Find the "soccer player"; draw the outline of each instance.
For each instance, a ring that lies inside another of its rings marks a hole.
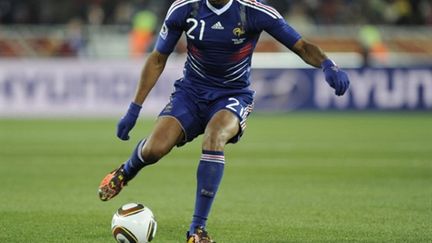
[[[166,106],[161,112],[155,125],[149,136],[138,143],[130,158],[119,167],[104,178],[99,187],[99,196],[102,201],[109,200],[118,194],[122,189],[143,167],[156,163],[175,146],[181,146],[203,133],[202,152],[197,171],[197,185],[195,207],[191,225],[187,233],[187,243],[206,243],[213,242],[206,230],[206,222],[223,174],[225,161],[224,148],[227,143],[237,143],[244,131],[246,119],[252,110],[255,91],[249,90],[252,55],[261,32],[265,31],[298,55],[307,63],[323,70],[326,80],[338,96],[343,95],[349,86],[348,76],[316,46],[303,39],[283,18],[274,8],[254,0],[176,0],[169,8],[154,51],[148,57],[144,66],[134,99],[131,103],[127,112],[118,122],[117,135],[121,140],[128,140],[130,131],[134,126],[139,115],[142,104],[164,70],[168,57],[175,47],[180,37],[184,33],[187,39],[187,58],[184,68],[184,76],[175,82],[175,90]]]

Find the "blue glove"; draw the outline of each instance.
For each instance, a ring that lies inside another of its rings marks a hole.
[[[338,96],[342,96],[346,91],[349,87],[350,83],[348,76],[344,71],[340,70],[338,66],[331,60],[330,59],[326,59],[326,60],[322,62],[321,66],[325,75],[325,78],[328,84],[334,89],[335,89],[335,94]]]
[[[121,139],[122,140],[129,140],[129,133],[135,125],[141,109],[141,106],[132,102],[130,105],[126,115],[121,118],[117,126],[117,137]]]

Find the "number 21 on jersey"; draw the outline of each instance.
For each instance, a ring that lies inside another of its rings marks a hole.
[[[189,24],[190,23],[192,23],[192,25],[186,33],[187,37],[193,40],[195,40],[196,37],[193,35],[192,34],[192,33],[195,29],[199,27],[200,28],[199,35],[199,40],[202,40],[203,38],[205,27],[206,24],[204,20],[201,20],[199,21],[193,18],[189,18],[185,21]]]

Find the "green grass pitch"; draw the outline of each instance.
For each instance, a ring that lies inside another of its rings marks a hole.
[[[432,242],[432,113],[292,113],[276,116],[252,115],[249,120],[247,132],[239,144],[227,146],[225,175],[208,223],[209,232],[218,243],[351,242]],[[158,164],[144,170],[124,190],[118,197],[108,202],[99,202],[96,192],[99,183],[106,173],[113,169],[128,157],[138,139],[147,134],[155,120],[141,120],[131,134],[131,141],[123,142],[115,138],[116,120],[95,120],[85,119],[63,120],[15,120],[1,119],[0,124],[0,242],[114,242],[110,230],[111,217],[117,208],[126,202],[142,202],[151,208],[157,217],[159,227],[154,243],[184,242],[194,203],[195,172],[200,154],[200,137],[187,146],[174,150]]]

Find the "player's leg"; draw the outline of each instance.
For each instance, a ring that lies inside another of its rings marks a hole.
[[[239,118],[232,112],[223,108],[213,116],[207,125],[204,134],[202,149],[202,153],[197,172],[197,187],[195,209],[192,221],[189,231],[189,235],[197,234],[190,238],[189,242],[195,242],[193,237],[203,240],[203,238],[208,236],[199,235],[199,233],[207,235],[204,228],[215,196],[223,175],[225,159],[224,158],[224,148],[228,141],[239,133],[240,128],[239,123]]]
[[[129,160],[124,163],[124,170],[127,181],[133,179],[138,172],[146,166],[153,164],[157,162],[172,149],[175,145],[180,143],[184,139],[184,134],[181,126],[177,120],[174,117],[164,116],[159,118],[149,137],[140,141],[137,145]]]
[[[246,120],[253,108],[253,93],[243,93],[226,98],[226,94],[221,98],[215,102],[208,108],[206,116],[207,118],[202,147],[202,154],[197,173],[197,188],[194,214],[188,235],[188,243],[205,242],[212,242],[205,229],[206,223],[210,210],[223,175],[225,161],[224,152],[225,145],[228,143],[236,143],[242,135],[246,126]]]
[[[107,175],[101,184],[99,191],[100,198],[104,201],[108,200],[118,194],[127,181],[131,180],[143,167],[155,163],[170,151],[176,145],[182,145],[187,142],[190,141],[203,132],[204,128],[198,115],[200,112],[192,95],[179,87],[172,95],[169,102],[161,112],[158,120],[150,136],[146,139],[139,142],[129,160],[124,163],[116,170]]]
[[[148,139],[144,139],[140,141],[132,153],[131,157],[117,169],[108,174],[102,181],[99,187],[99,196],[102,201],[106,201],[116,196],[127,183],[129,181],[134,178],[137,173],[144,167],[155,163],[161,159],[165,155],[177,144],[181,142],[184,136],[184,133],[180,124],[174,117],[160,117],[157,122],[151,134]]]

